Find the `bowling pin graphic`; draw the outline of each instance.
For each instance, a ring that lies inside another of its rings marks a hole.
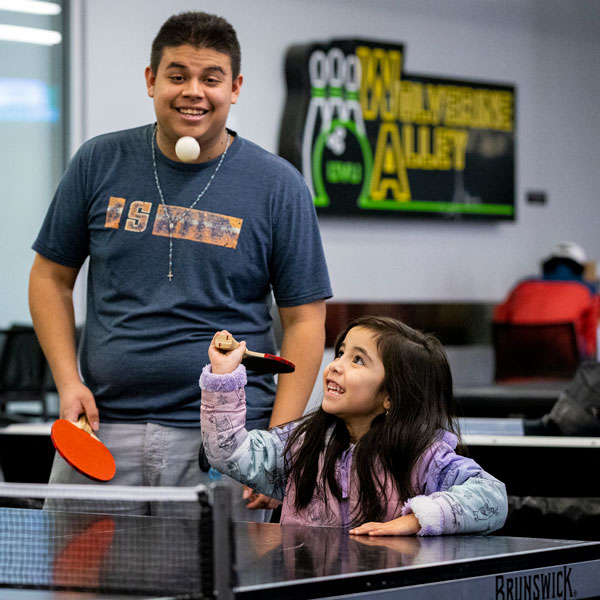
[[[322,123],[330,120],[325,114],[328,109],[328,105],[326,96],[328,81],[328,66],[327,55],[321,50],[315,50],[309,58],[309,74],[311,89],[311,97],[308,108],[304,129],[302,145],[302,170],[312,195],[315,196],[312,171],[312,158],[314,141],[322,129]]]
[[[358,134],[366,137],[366,130],[359,96],[361,76],[360,63],[355,54],[346,56],[345,99],[346,97],[346,120],[350,121],[354,123]]]

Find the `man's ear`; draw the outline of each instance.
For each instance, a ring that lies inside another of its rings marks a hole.
[[[148,96],[152,98],[154,97],[154,88],[156,80],[156,77],[151,67],[149,65],[145,70],[145,76]]]
[[[240,73],[233,81],[232,85],[231,100],[231,104],[237,103],[241,89],[243,81],[243,77]]]

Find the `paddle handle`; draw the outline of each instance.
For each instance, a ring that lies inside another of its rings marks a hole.
[[[94,433],[90,424],[89,423],[85,414],[84,414],[79,417],[79,419],[76,424],[79,428],[83,430],[87,433],[92,437],[98,441],[100,441],[98,437]]]
[[[221,350],[226,351],[230,351],[236,349],[240,344],[232,336],[225,334],[219,334],[215,339],[215,347]],[[264,354],[263,354],[245,349],[244,358],[249,357],[264,358]]]
[[[215,346],[221,350],[228,351],[236,349],[240,345],[232,336],[225,334],[218,334],[215,339]]]

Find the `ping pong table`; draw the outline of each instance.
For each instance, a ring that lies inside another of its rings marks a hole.
[[[534,380],[511,383],[492,383],[487,385],[459,386],[454,386],[454,397],[458,404],[461,414],[470,417],[504,418],[514,416],[533,419],[538,418],[550,412],[561,393],[568,385],[569,381]]]
[[[140,598],[263,599],[357,598],[377,600],[392,598],[416,600],[457,598],[505,600],[600,597],[600,542],[523,538],[498,535],[481,536],[401,537],[376,538],[351,536],[343,529],[282,526],[276,524],[230,523],[228,489],[217,486],[208,519],[199,519],[66,512],[9,506],[0,507],[0,598],[8,600],[63,600]]]

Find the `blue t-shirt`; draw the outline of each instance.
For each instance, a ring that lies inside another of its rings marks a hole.
[[[33,249],[44,257],[65,266],[77,268],[90,256],[87,292],[87,314],[80,355],[81,373],[96,398],[102,420],[116,422],[148,422],[187,427],[199,427],[199,373],[208,360],[208,344],[217,330],[228,329],[238,340],[246,340],[249,348],[272,353],[276,351],[270,313],[272,295],[279,307],[297,306],[332,296],[313,201],[301,174],[287,162],[236,135],[219,170],[199,202],[186,212],[213,176],[220,157],[203,164],[183,164],[166,158],[153,141],[153,124],[137,128],[103,135],[86,142],[72,159],[60,183]],[[248,420],[250,427],[266,427],[274,399],[274,376],[249,373]],[[173,280],[167,278],[169,259],[169,221],[159,196],[152,163],[151,144],[154,143],[159,181],[172,222],[177,220],[173,236]]]
[[[551,281],[575,281],[581,283],[587,287],[593,295],[598,293],[597,286],[593,283],[584,279],[582,274],[575,273],[567,264],[558,263],[551,269],[544,269],[542,280]]]

